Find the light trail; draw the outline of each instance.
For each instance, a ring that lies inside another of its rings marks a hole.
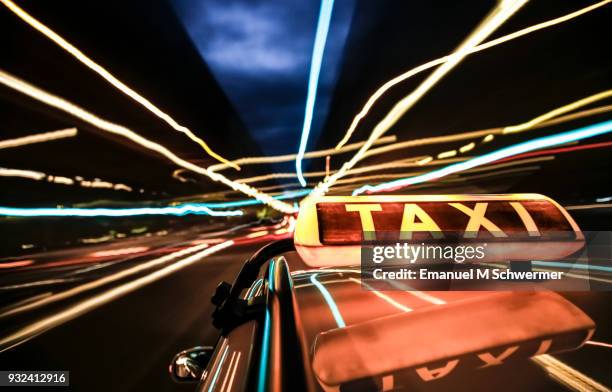
[[[67,138],[75,137],[78,132],[76,128],[69,128],[66,129],[43,133],[30,135],[22,137],[0,141],[0,149],[5,149],[19,147],[27,145],[46,142],[56,140]]]
[[[597,204],[579,205],[575,205],[563,207],[567,210],[583,210],[603,208],[612,208],[612,203],[607,203],[609,204]]]
[[[368,100],[360,112],[356,115],[342,140],[338,144],[335,148],[340,148],[347,143],[361,120],[366,116],[374,104],[389,90],[394,86],[422,72],[449,60],[452,55],[447,55],[416,67],[392,79],[380,87]],[[475,53],[518,38],[539,30],[547,28],[570,20],[595,10],[608,4],[611,0],[605,0],[560,17],[537,24],[487,42],[470,49],[469,53]]]
[[[462,177],[456,174],[449,176],[442,180],[437,182],[423,183],[418,185],[414,185],[410,188],[414,190],[419,189],[427,189],[443,187],[450,184],[457,183],[463,183],[470,184],[479,180],[492,177],[497,177],[503,175],[511,175],[529,172],[540,169],[540,166],[529,166],[512,169],[494,171],[490,173],[481,174]],[[350,185],[342,186],[335,187],[330,191],[329,195],[338,195],[343,194],[342,192],[346,191],[350,193],[354,190],[354,186]],[[397,176],[391,178],[405,177],[403,176]],[[485,166],[485,170],[492,170],[486,167]],[[470,170],[463,173],[471,172]],[[552,159],[555,157],[550,157],[548,158]],[[415,173],[416,176],[419,173]]]
[[[367,172],[389,169],[393,169],[411,167],[418,167],[422,166],[421,161],[422,157],[410,157],[383,163],[370,165],[350,170],[345,175],[352,175]],[[251,184],[252,183],[265,181],[273,179],[290,179],[297,178],[297,173],[272,173],[270,174],[262,175],[239,179],[235,180],[238,182]],[[469,160],[469,158],[465,157],[451,159],[439,160],[429,163],[432,165],[445,164],[449,162]],[[317,172],[310,172],[304,173],[304,177],[323,177],[328,174],[324,171],[319,171]]]
[[[367,192],[372,192],[383,191],[420,183],[433,180],[455,173],[497,161],[512,156],[548,147],[550,147],[597,136],[612,132],[612,119],[604,122],[591,125],[575,130],[539,138],[524,142],[479,156],[466,161],[450,165],[440,169],[422,175],[385,183],[374,186],[366,185],[353,191],[353,195],[358,195]]]
[[[586,150],[602,148],[608,147],[612,147],[612,142],[603,142],[601,143],[595,143],[591,144],[560,148],[543,150],[529,153],[522,154],[515,156],[503,159],[497,162],[501,162],[510,161],[516,159],[524,158],[533,157],[550,154],[558,154],[570,152]]]
[[[370,285],[361,280],[350,277],[347,279],[360,285],[362,285],[372,292],[372,293],[380,298],[392,306],[404,312],[412,312],[412,309],[400,303],[389,296],[377,290]]]
[[[596,265],[587,264],[579,263],[555,262],[541,261],[532,261],[532,265],[536,265],[548,267],[563,268],[570,270],[574,269],[598,271],[612,273],[612,267]]]
[[[82,63],[100,76],[121,92],[144,107],[159,118],[164,121],[175,130],[184,134],[190,139],[200,145],[210,156],[219,161],[227,164],[238,170],[241,169],[216,153],[207,145],[205,141],[196,135],[188,128],[178,123],[168,114],[164,112],[147,99],[122,82],[103,67],[94,61],[54,31],[35,18],[20,7],[11,0],[0,0],[6,7],[22,20],[48,38]]]
[[[329,292],[322,283],[317,280],[317,273],[310,275],[310,280],[313,285],[318,289],[326,302],[329,308],[338,327],[343,328],[347,326],[333,298]]]
[[[590,340],[585,343],[585,344],[594,346],[598,346],[608,348],[612,348],[612,344],[608,343],[595,341]]]
[[[13,169],[0,167],[0,176],[5,177],[17,177],[35,180],[39,181],[44,179],[48,176],[45,173],[29,170]]]
[[[235,164],[242,166],[258,164],[281,163],[295,160],[298,154],[284,154],[286,155],[250,157],[245,157],[230,161]],[[341,154],[358,149],[365,144],[365,141],[345,145],[340,149],[333,149],[335,148],[305,152],[303,159],[308,159],[324,157],[328,155],[334,155]],[[396,142],[397,138],[395,135],[389,135],[379,139],[373,144],[383,144]],[[219,163],[208,167],[209,170],[214,171],[220,171],[228,168],[228,164]]]
[[[311,61],[306,104],[302,131],[298,153],[296,159],[296,171],[300,183],[305,187],[306,182],[302,174],[302,162],[305,152],[312,123],[314,108],[316,100],[317,90],[322,61],[332,15],[334,0],[322,0],[317,25],[314,46]]]
[[[498,4],[481,23],[446,60],[437,68],[413,91],[398,102],[376,126],[365,143],[349,161],[345,162],[339,170],[315,187],[310,195],[316,199],[325,194],[336,181],[342,177],[360,161],[376,139],[380,138],[386,132],[439,81],[468,55],[472,49],[491,34],[525,4],[528,0],[517,0],[515,1],[503,1]]]
[[[478,138],[483,138],[480,144],[485,144],[493,140],[494,135],[504,135],[504,130],[518,126],[516,125],[510,125],[512,126],[501,127],[442,136],[437,136],[411,140],[392,144],[367,151],[364,155],[363,158],[381,154],[400,149],[435,144],[453,142]],[[527,127],[523,127],[518,132],[523,132],[548,126],[556,125],[561,123],[608,112],[612,109],[612,105],[605,106],[582,111],[555,118],[553,117],[567,112],[562,108],[577,108],[583,106],[585,102],[591,103],[606,98],[609,92],[603,92],[579,100],[548,112],[535,118],[546,118],[542,121],[537,121],[531,120],[526,123],[532,123]],[[419,164],[433,164],[449,157],[457,156],[457,150],[444,151],[438,155],[438,160],[434,160],[431,156],[425,157]],[[471,151],[477,147],[471,143],[462,147],[464,152]],[[348,175],[360,169],[351,169],[344,175]],[[334,184],[329,184],[327,189],[339,181],[335,180]],[[452,162],[448,160],[445,162]]]
[[[481,143],[483,144],[491,142],[496,135],[502,135],[506,128],[516,126],[511,124],[511,126],[494,128],[489,129],[465,132],[442,136],[437,136],[410,140],[396,143],[372,149],[365,154],[363,158],[386,153],[393,151],[410,147],[416,147],[428,145],[454,142],[479,138],[482,138]],[[521,132],[543,128],[595,115],[606,113],[612,111],[612,105],[607,105],[566,115],[535,124],[529,128],[521,130]]]
[[[567,113],[584,106],[588,105],[597,101],[612,97],[612,90],[607,90],[564,106],[553,110],[535,118],[525,123],[512,126],[505,127],[503,131],[504,134],[514,133],[523,131],[533,127],[533,126],[563,114]]]
[[[234,244],[233,240],[229,240],[202,250],[205,246],[192,247],[144,264],[117,273],[77,287],[55,295],[66,298],[102,285],[150,268],[161,264],[160,260],[165,258],[165,262],[184,256],[190,253],[197,252],[159,269],[115,287],[61,310],[55,312],[51,315],[38,320],[6,336],[0,337],[0,352],[3,352],[38,335],[107,303],[145,286],[193,264]],[[12,309],[0,315],[3,318],[11,314],[21,313]],[[41,306],[37,301],[36,307],[33,303],[23,305],[29,309]],[[56,302],[58,297],[52,299],[42,299],[45,303]]]
[[[193,205],[198,206],[203,206],[211,208],[229,208],[249,206],[260,204],[262,204],[262,202],[258,200],[240,200],[236,201],[221,202],[205,203],[192,203]],[[284,193],[280,195],[274,197],[278,200],[284,200],[298,198],[306,195],[311,191],[307,189],[300,189],[300,190],[284,192]]]
[[[128,128],[103,119],[60,97],[49,93],[26,82],[0,69],[0,82],[6,86],[57,109],[61,110],[82,120],[106,132],[118,135],[142,146],[163,156],[177,165],[191,171],[208,177],[214,181],[219,182],[258,200],[284,213],[292,213],[296,211],[293,206],[279,201],[247,185],[235,182],[220,174],[212,172],[205,168],[194,164],[179,157],[167,148],[144,137]]]
[[[562,384],[576,391],[584,392],[585,391],[600,391],[598,392],[610,391],[610,389],[582,373],[550,355],[545,354],[532,358],[532,361],[539,365],[546,371],[556,380]]]
[[[498,127],[489,129],[465,132],[449,135],[415,139],[391,144],[370,150],[365,153],[363,158],[374,156],[405,148],[453,142],[481,138],[480,144],[477,145],[473,142],[467,144],[459,149],[460,154],[473,150],[479,145],[489,143],[494,139],[494,135],[502,135],[505,127]],[[521,131],[533,130],[612,111],[612,105],[607,105],[569,114],[538,123],[527,129]],[[242,166],[249,164],[282,162],[289,161],[295,158],[295,154],[272,157],[264,157],[242,158],[234,162]],[[338,154],[357,149],[366,142],[361,142],[343,146],[340,150],[329,149],[306,153],[305,158],[323,157],[328,155]],[[296,178],[295,173],[273,173],[271,174],[251,177],[235,180],[244,183],[250,183],[272,179],[287,179]],[[387,168],[393,168],[394,162],[402,162],[411,158],[399,160],[377,165],[370,165],[348,171],[344,176]],[[443,164],[442,160],[435,160],[430,156],[414,157],[418,166]],[[261,192],[288,186],[301,185],[299,183],[292,184],[278,185],[260,188]],[[393,142],[396,136],[389,136],[378,139],[375,144]],[[186,169],[177,169],[173,176],[183,182],[191,180],[181,177],[180,172]],[[325,171],[304,173],[304,177],[311,177],[322,176]],[[210,170],[215,166],[219,170],[229,167],[227,165],[220,164],[209,167]],[[336,180],[335,184],[342,184],[349,181]],[[447,159],[446,163],[453,162]],[[468,158],[460,158],[463,160]]]
[[[206,215],[218,217],[237,216],[242,216],[244,213],[240,210],[218,211],[212,210],[208,207],[189,204],[178,207],[155,207],[115,209],[111,208],[22,208],[0,207],[0,216],[33,217],[121,217],[132,216],[155,215],[168,215],[181,216],[193,214],[196,215]]]
[[[76,185],[88,188],[101,188],[119,190],[130,192],[133,192],[132,188],[124,184],[119,183],[115,184],[110,182],[104,181],[97,179],[90,181],[85,180],[80,177],[74,179],[62,176],[53,175],[49,175],[45,173],[36,171],[19,169],[15,169],[0,167],[0,177],[13,177],[24,178],[39,181],[45,180],[52,183],[67,185]]]
[[[608,97],[610,90],[605,92],[600,93],[584,98],[548,112],[522,124],[477,131],[467,132],[445,136],[441,136],[418,139],[392,144],[368,151],[363,158],[376,155],[403,148],[457,141],[485,136],[480,143],[483,144],[493,140],[494,134],[499,135],[505,134],[507,129],[518,129],[512,133],[527,131],[578,119],[593,115],[605,113],[612,110],[612,105],[605,106],[582,111],[555,118],[566,112]],[[438,160],[446,159],[457,155],[458,150],[448,150],[437,155]],[[464,153],[472,150],[477,146],[473,141],[459,149],[459,153]],[[421,162],[424,164],[430,163],[433,159],[432,157],[427,157]],[[542,155],[539,153],[525,154],[520,156],[533,156]],[[506,160],[511,160],[517,158],[507,158]],[[529,124],[525,127],[523,124]]]

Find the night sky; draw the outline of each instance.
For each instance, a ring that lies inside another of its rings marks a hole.
[[[267,155],[294,153],[297,149],[303,122],[309,72],[320,2],[316,1],[289,0],[280,2],[267,0],[240,0],[236,1],[214,0],[207,1],[189,0],[174,0],[173,4],[188,33],[225,92],[240,114],[250,133]],[[345,0],[335,2],[319,85],[311,140],[317,140],[329,110],[329,102],[339,75],[343,51],[355,6],[355,0]]]

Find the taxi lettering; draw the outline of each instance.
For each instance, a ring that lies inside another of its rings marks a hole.
[[[444,204],[461,212],[467,219],[463,232],[464,238],[476,238],[482,228],[495,237],[503,238],[508,236],[499,226],[486,216],[488,206],[488,202],[476,202],[472,208],[461,203],[454,202]],[[439,225],[418,203],[405,203],[403,209],[401,224],[399,228],[401,240],[411,240],[413,232],[428,232],[435,239],[445,238]],[[382,204],[377,203],[345,204],[346,212],[352,213],[357,212],[361,223],[361,227],[365,240],[375,240],[377,229],[374,218],[377,212],[383,212]],[[520,220],[529,236],[541,236],[533,218],[524,206],[519,202],[508,202]]]
[[[453,359],[448,361],[447,361],[445,365],[434,368],[423,366],[415,369],[416,374],[424,381],[430,381],[442,378],[447,376],[458,366],[462,359]],[[484,352],[476,354],[476,358],[483,363],[479,368],[480,369],[504,364],[504,362],[512,356],[521,347],[518,345],[514,345],[506,348],[504,351],[497,355],[495,355],[490,352]],[[534,356],[545,354],[550,348],[552,344],[552,339],[546,339],[541,341]]]

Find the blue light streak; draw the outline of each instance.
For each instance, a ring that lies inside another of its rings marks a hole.
[[[310,281],[318,288],[326,302],[339,328],[347,327],[339,310],[335,301],[329,292],[316,278],[317,274],[315,273],[310,276]]]
[[[585,264],[577,263],[553,262],[545,261],[532,261],[532,264],[545,267],[552,267],[559,268],[576,269],[587,270],[600,271],[612,273],[612,267]]]
[[[191,205],[213,208],[227,208],[248,206],[262,204],[262,202],[258,200],[254,199],[247,199],[245,200],[227,202],[201,203],[194,203]],[[282,200],[296,198],[300,197],[305,196],[310,193],[310,189],[300,189],[302,190],[291,191],[287,192],[282,195],[277,196],[273,197],[278,200]]]
[[[120,217],[150,215],[168,215],[181,216],[193,214],[194,215],[206,215],[218,217],[233,216],[241,216],[245,213],[240,210],[218,211],[211,208],[231,208],[263,204],[260,200],[252,199],[242,200],[227,202],[203,203],[189,203],[166,207],[119,208],[28,208],[0,207],[0,216],[37,217]],[[304,188],[304,190],[291,191],[279,196],[275,197],[277,200],[290,199],[305,196],[311,191]]]
[[[296,158],[296,172],[300,183],[304,188],[306,185],[306,181],[303,176],[302,167],[302,163],[307,145],[309,135],[311,128],[319,78],[324,51],[332,15],[334,0],[322,0],[318,20],[310,70],[307,97],[304,120],[299,149]]]
[[[223,216],[240,216],[244,214],[241,210],[216,211],[207,207],[187,204],[182,206],[168,207],[125,208],[22,208],[0,207],[0,216],[37,217],[121,217],[151,215],[169,215],[182,216],[192,214],[196,215]]]
[[[212,380],[208,390],[208,392],[210,392],[215,388],[218,377],[220,373],[220,371],[225,360],[229,347],[227,344],[222,355],[221,359],[218,364]]]
[[[266,308],[263,332],[262,349],[259,366],[258,389],[259,392],[264,392],[266,389],[266,376],[269,354],[271,320],[270,319],[270,311],[268,307]],[[267,276],[268,284],[268,292],[269,290],[268,299],[274,290],[273,283],[274,258],[269,262],[268,277]]]
[[[574,130],[544,137],[538,138],[508,147],[462,162],[454,164],[420,175],[396,180],[373,186],[371,185],[366,185],[354,190],[352,194],[357,195],[367,192],[374,192],[399,187],[417,184],[441,178],[448,175],[466,170],[505,158],[531,151],[572,142],[605,134],[612,131],[612,119],[604,122],[598,123]]]

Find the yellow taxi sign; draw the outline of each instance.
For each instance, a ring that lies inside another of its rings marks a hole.
[[[361,246],[383,241],[424,242],[450,242],[454,244],[484,242],[489,244],[486,261],[553,260],[569,256],[583,247],[584,239],[580,229],[566,210],[550,198],[537,194],[511,194],[507,195],[422,195],[400,196],[333,196],[323,197],[301,207],[297,221],[294,239],[297,251],[308,266],[317,267],[356,265],[360,264]]]

